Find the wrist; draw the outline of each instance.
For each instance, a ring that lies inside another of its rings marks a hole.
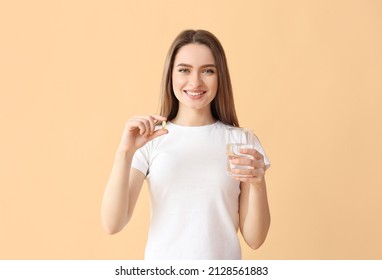
[[[250,185],[256,189],[264,189],[266,187],[265,178],[264,176],[260,178],[258,178],[254,181],[250,182]]]
[[[122,147],[119,146],[116,151],[116,157],[121,158],[132,158],[136,150],[132,149],[130,149]]]

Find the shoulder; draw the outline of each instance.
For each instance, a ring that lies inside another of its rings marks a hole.
[[[234,126],[227,124],[224,123],[219,120],[218,120],[215,125],[215,127],[221,130],[226,130],[228,128],[234,127]]]

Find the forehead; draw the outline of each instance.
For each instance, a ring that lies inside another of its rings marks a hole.
[[[211,49],[205,45],[201,44],[197,44],[191,43],[193,44],[188,44],[184,46],[179,49],[177,54],[176,54],[174,62],[175,66],[180,63],[183,63],[195,66],[209,64],[215,64],[215,60],[213,55]]]

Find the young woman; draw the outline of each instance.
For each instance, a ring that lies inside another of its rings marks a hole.
[[[224,51],[218,39],[208,31],[200,30],[187,30],[180,33],[171,46],[166,59],[162,83],[161,110],[159,115],[137,116],[127,121],[116,154],[110,177],[106,187],[102,203],[101,217],[104,230],[111,234],[119,232],[130,220],[144,180],[148,180],[151,202],[151,217],[149,233],[144,259],[241,259],[241,250],[237,234],[239,228],[247,244],[254,249],[260,247],[266,238],[270,223],[270,216],[264,175],[269,163],[260,144],[254,149],[242,149],[241,153],[251,155],[247,158],[230,158],[231,163],[249,167],[245,170],[233,169],[234,176],[230,176],[226,174],[227,157],[225,153],[225,128],[232,126],[239,126],[235,111],[229,72]],[[166,128],[159,127],[158,123],[168,121]]]

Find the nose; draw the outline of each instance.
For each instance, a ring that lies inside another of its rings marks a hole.
[[[203,82],[199,73],[195,71],[195,72],[190,75],[189,81],[189,85],[193,87],[194,88],[196,88],[202,85],[203,83]]]

